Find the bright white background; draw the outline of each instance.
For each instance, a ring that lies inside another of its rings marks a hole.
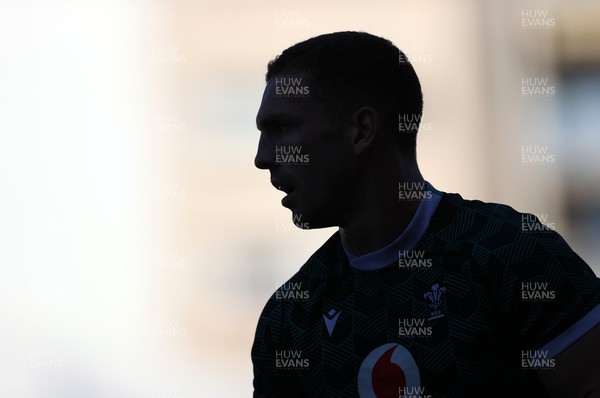
[[[425,99],[424,121],[431,127],[419,135],[419,158],[424,176],[439,189],[489,201],[508,203],[517,209],[545,216],[597,272],[600,255],[597,243],[600,238],[599,135],[600,6],[592,2],[529,1],[510,6],[471,0],[286,2],[98,1],[8,1],[0,5],[0,112],[2,123],[0,142],[1,199],[0,204],[0,395],[14,397],[231,397],[251,394],[250,348],[259,312],[274,289],[294,273],[333,231],[297,231],[291,224],[288,211],[278,204],[282,195],[271,187],[268,173],[252,167],[258,136],[253,122],[263,89],[266,63],[288,46],[311,36],[338,30],[363,30],[390,38],[411,57],[422,82]],[[522,78],[546,78],[556,94],[544,97],[522,96]],[[521,157],[522,146],[544,146],[557,160],[551,164],[524,164]],[[523,10],[532,10],[540,22],[555,21],[545,29],[523,26]]]

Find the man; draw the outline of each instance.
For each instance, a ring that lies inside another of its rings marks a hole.
[[[388,40],[361,32],[339,32],[315,37],[290,47],[268,65],[267,83],[256,121],[261,136],[254,165],[270,171],[272,184],[286,194],[281,203],[292,211],[294,222],[304,228],[340,227],[338,231],[270,298],[260,318],[252,351],[255,397],[537,397],[541,396],[568,397],[599,396],[600,281],[559,235],[544,226],[534,216],[522,214],[504,205],[465,200],[461,196],[438,191],[421,176],[416,159],[416,136],[422,112],[422,95],[419,81],[408,59]]]

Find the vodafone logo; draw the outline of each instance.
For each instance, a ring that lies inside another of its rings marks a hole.
[[[421,390],[420,385],[420,379],[418,367],[412,355],[406,348],[399,344],[395,343],[388,343],[374,349],[367,356],[363,361],[358,374],[358,390],[361,398],[381,398],[392,397],[397,398],[407,396],[411,396],[410,392]]]

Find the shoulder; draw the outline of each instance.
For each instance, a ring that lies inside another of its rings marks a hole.
[[[483,245],[491,249],[495,246],[501,247],[512,244],[517,240],[531,243],[538,242],[552,248],[568,248],[565,241],[554,229],[554,224],[541,221],[538,217],[530,213],[520,212],[508,205],[504,204],[484,202],[479,200],[465,200],[458,194],[445,192],[436,215],[438,227],[443,229],[448,240],[467,240],[478,245]]]
[[[521,213],[509,206],[504,204],[484,202],[479,200],[471,200],[463,199],[461,195],[454,193],[444,193],[436,214],[443,222],[454,224],[457,233],[464,234],[465,231],[473,230],[474,232],[483,233],[488,229],[493,229],[493,225],[502,224],[511,225],[515,227],[519,227],[524,213]]]
[[[310,305],[315,298],[314,294],[324,280],[338,272],[342,248],[340,242],[339,232],[335,232],[318,250],[314,252],[295,274],[275,290],[267,302],[261,314],[261,321],[269,321],[273,318],[278,319],[285,324],[285,318],[289,317],[295,305]]]
[[[554,224],[541,220],[533,214],[520,212],[505,204],[483,202],[479,200],[465,200],[460,195],[452,193],[444,193],[433,220],[433,232],[438,241],[444,242],[445,251],[459,251],[470,257],[483,271],[496,271],[507,268],[518,274],[530,274],[535,271],[543,273],[559,263],[561,269],[589,277],[595,276],[591,269],[571,248],[559,233],[554,230]]]

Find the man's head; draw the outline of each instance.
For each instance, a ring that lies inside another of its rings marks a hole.
[[[386,173],[384,166],[392,166],[398,158],[405,164],[416,163],[416,135],[422,112],[422,97],[420,84],[415,72],[405,55],[388,40],[362,32],[338,32],[315,37],[290,47],[269,63],[266,77],[267,85],[257,117],[257,127],[262,131],[255,163],[258,168],[270,170],[272,183],[289,194],[282,203],[294,212],[294,221],[310,228],[316,228],[344,224],[368,192],[361,191],[368,179],[373,177],[373,173]],[[399,124],[399,120],[408,120],[413,122]]]

